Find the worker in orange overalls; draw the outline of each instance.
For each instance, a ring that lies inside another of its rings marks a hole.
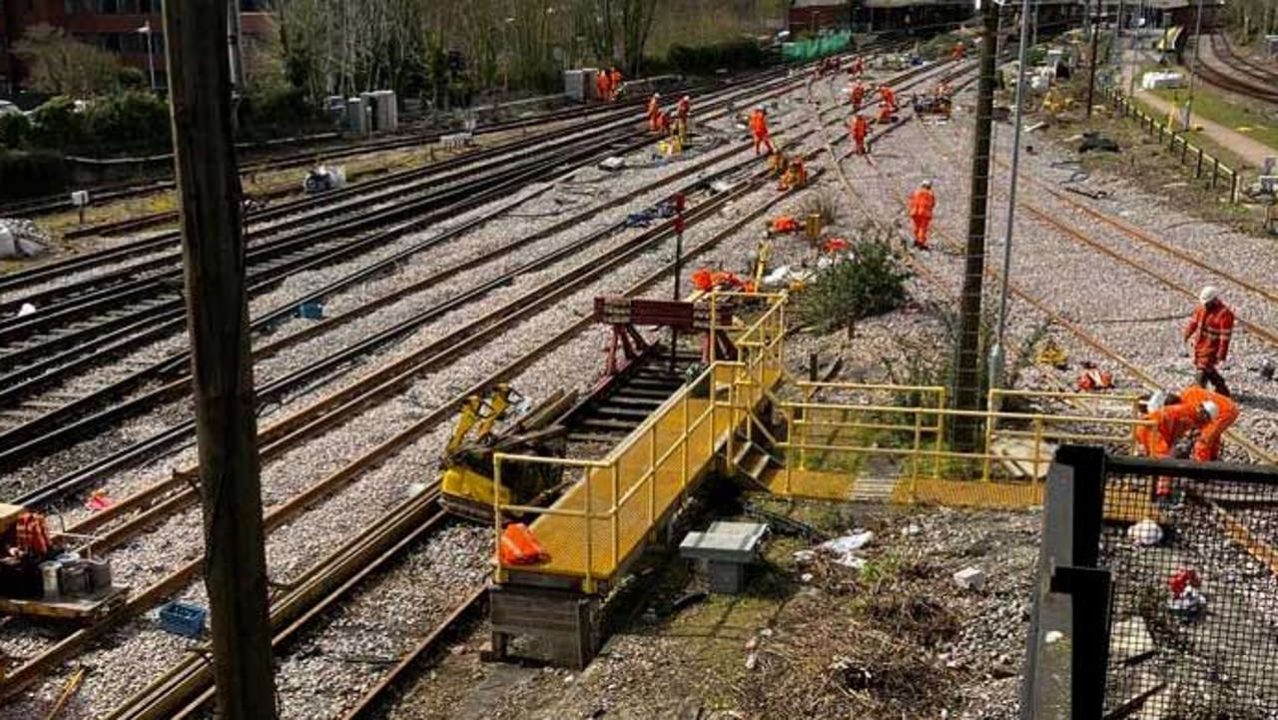
[[[660,105],[660,93],[654,93],[650,98],[647,108],[647,113],[650,132],[659,132],[660,115],[662,111]]]
[[[1217,369],[1217,365],[1226,361],[1235,317],[1233,311],[1219,299],[1219,288],[1208,286],[1202,289],[1199,296],[1200,302],[1184,332],[1184,341],[1193,343],[1194,364],[1197,371],[1196,383],[1205,389],[1209,382],[1220,395],[1230,397],[1230,391]]]
[[[850,74],[858,78],[864,74],[865,66],[863,57],[858,55],[853,60],[849,68]]]
[[[1197,386],[1190,386],[1178,396],[1158,393],[1148,402],[1148,414],[1144,417],[1154,423],[1154,427],[1142,426],[1137,428],[1136,438],[1151,458],[1171,458],[1175,453],[1176,444],[1194,432],[1198,433],[1191,456],[1201,462],[1219,460],[1221,439],[1224,433],[1236,420],[1240,409],[1230,398]]]
[[[596,76],[596,86],[600,101],[606,102],[611,100],[611,85],[609,76],[606,71],[600,71]]]
[[[782,192],[807,186],[808,176],[804,162],[802,157],[796,156],[787,165],[778,184],[778,190]]]
[[[854,145],[856,154],[861,155],[867,154],[867,150],[865,142],[868,134],[868,123],[865,117],[861,114],[857,112],[853,117],[850,123],[850,132]]]
[[[932,189],[932,181],[924,180],[916,190],[910,196],[908,206],[908,212],[914,226],[914,244],[916,248],[925,250],[930,249],[928,243],[928,235],[936,201]]]
[[[669,111],[658,109],[656,123],[656,131],[663,135],[669,136],[673,134],[673,124]]]
[[[897,111],[898,107],[896,101],[895,91],[885,83],[878,88],[882,101],[887,104],[893,113]]]
[[[761,106],[757,106],[751,116],[749,125],[754,142],[754,148],[757,156],[762,148],[766,147],[768,155],[774,153],[775,149],[770,139],[770,133],[767,125],[766,110]]]
[[[952,59],[956,61],[964,59],[966,51],[966,47],[963,42],[959,41],[954,46],[952,50]]]
[[[850,95],[854,112],[859,112],[865,99],[866,89],[864,85],[858,81],[852,87]]]
[[[614,65],[610,71],[610,87],[611,99],[615,100],[617,91],[621,86],[623,78],[621,73]]]
[[[681,141],[686,142],[689,124],[691,104],[690,96],[684,94],[676,104],[677,131],[680,137]]]
[[[886,101],[880,101],[878,107],[878,111],[876,119],[876,123],[880,125],[886,125],[891,123],[893,114],[891,106]]]

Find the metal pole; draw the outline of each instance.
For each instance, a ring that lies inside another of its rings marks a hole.
[[[146,31],[150,90],[154,93],[156,89],[154,59],[153,42],[152,38],[153,34],[153,30],[148,19],[145,26]]]
[[[242,192],[237,166],[232,125],[231,78],[226,56],[227,11],[224,3],[201,0],[165,0],[163,5],[174,156],[179,203],[199,461],[205,553],[203,572],[211,615],[212,652],[218,716],[246,720],[276,718],[260,476],[245,278],[245,244],[240,222]]]
[[[1030,0],[1023,0],[1020,35],[1019,64],[1015,96],[1014,128],[1006,230],[1003,252],[1003,260],[997,334],[989,359],[991,387],[1002,387],[1005,354],[1003,344],[1006,327],[1011,265],[1011,255],[1014,227],[1018,181],[1023,112],[1023,93],[1025,86],[1025,70],[1028,59],[1030,24]]]
[[[1199,69],[1199,58],[1200,52],[1203,9],[1203,0],[1198,0],[1197,10],[1196,27],[1194,38],[1195,46],[1189,81],[1188,95],[1184,115],[1184,128],[1186,132],[1189,130],[1195,89],[1195,78]]]

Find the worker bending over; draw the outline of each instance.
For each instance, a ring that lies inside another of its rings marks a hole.
[[[766,112],[763,106],[757,106],[751,116],[749,125],[754,142],[754,149],[757,157],[761,151],[765,147],[768,154],[774,153],[775,149],[770,139],[770,134],[767,123]]]
[[[660,132],[660,118],[662,111],[660,104],[660,93],[654,93],[650,98],[647,108],[647,113],[649,125],[649,130],[653,132]]]
[[[806,186],[808,180],[808,176],[803,158],[799,156],[797,156],[789,160],[782,175],[778,188],[781,191],[787,191],[793,189],[797,189]]]
[[[880,101],[876,118],[876,123],[880,125],[887,125],[892,122],[893,112],[892,107],[885,101]]]
[[[609,72],[610,78],[610,100],[617,100],[617,93],[622,83],[623,78],[621,73],[614,65]]]
[[[1219,288],[1208,286],[1202,289],[1199,296],[1200,302],[1184,332],[1184,341],[1193,343],[1194,364],[1197,371],[1196,383],[1205,389],[1209,382],[1219,395],[1230,397],[1230,391],[1216,367],[1226,361],[1235,317],[1231,309],[1219,299]]]
[[[966,52],[966,45],[960,41],[953,46],[951,57],[956,61],[964,59]]]
[[[928,243],[929,228],[932,220],[936,201],[932,189],[932,182],[925,179],[911,195],[908,204],[908,213],[913,223],[914,233],[914,244],[916,248],[926,250],[930,249]]]
[[[1220,456],[1221,440],[1225,431],[1236,421],[1240,409],[1229,397],[1192,385],[1177,396],[1158,393],[1148,401],[1146,418],[1154,425],[1137,427],[1136,437],[1148,456],[1155,458],[1170,458],[1176,455],[1177,444],[1197,434],[1191,453],[1195,460],[1205,462],[1218,460]]]
[[[866,139],[868,135],[868,122],[862,114],[858,113],[853,116],[850,122],[850,132],[856,154],[861,155],[867,154]]]
[[[887,105],[894,114],[898,109],[896,96],[894,90],[886,84],[881,84],[878,89],[882,102]]]

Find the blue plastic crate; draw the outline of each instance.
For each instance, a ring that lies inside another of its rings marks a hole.
[[[322,303],[316,302],[304,302],[297,307],[296,315],[302,319],[317,320],[323,318],[323,307]]]
[[[159,614],[160,627],[168,632],[193,638],[201,635],[204,629],[207,612],[204,608],[182,602],[172,601],[162,607]]]

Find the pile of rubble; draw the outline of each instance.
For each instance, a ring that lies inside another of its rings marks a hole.
[[[35,257],[45,254],[48,250],[49,236],[33,222],[29,220],[16,218],[0,218],[0,259],[22,259]]]

